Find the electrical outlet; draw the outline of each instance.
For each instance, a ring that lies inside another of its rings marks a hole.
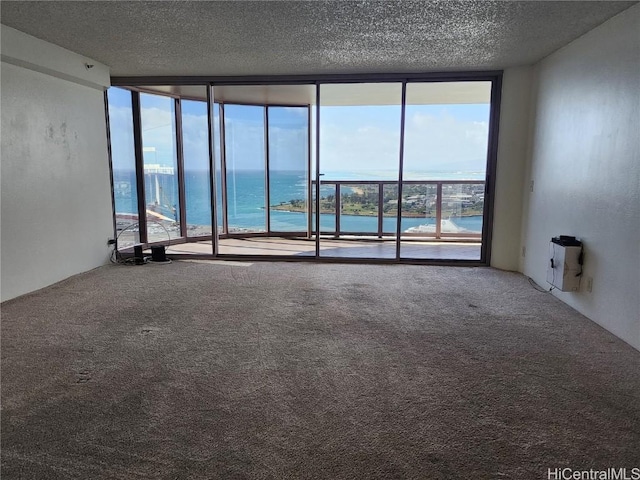
[[[591,277],[587,277],[586,280],[586,288],[587,292],[592,293],[593,287],[593,278]]]
[[[526,246],[522,246],[522,250],[521,253],[522,257],[526,257]]]
[[[534,192],[534,180],[531,180],[530,185],[530,192]]]

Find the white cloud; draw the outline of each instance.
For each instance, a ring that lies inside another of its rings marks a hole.
[[[208,134],[208,121],[206,115],[184,114],[182,118],[183,136],[183,148],[185,164],[185,169],[202,170],[207,170],[209,167],[209,153],[208,145],[209,141]]]
[[[121,107],[109,106],[109,119],[111,138],[112,161],[115,169],[135,169],[135,164],[133,133],[133,125],[131,113],[131,109],[126,107]]]
[[[320,135],[320,156],[322,171],[368,170],[391,169],[398,167],[399,145],[399,124],[397,129],[387,129],[376,126],[346,126],[335,124],[328,124],[322,123]]]
[[[270,166],[275,170],[302,170],[306,169],[308,148],[307,146],[308,130],[306,127],[300,128],[290,128],[270,127],[270,145]]]
[[[464,171],[481,171],[485,169],[488,137],[488,122],[482,122],[458,119],[444,110],[439,115],[427,115],[416,112],[407,119],[406,128],[404,160],[405,170]]]
[[[456,118],[444,109],[437,114],[432,115],[418,112],[409,113],[405,126],[405,138],[404,167],[406,171],[481,171],[485,168],[487,144],[488,123]],[[322,124],[320,153],[323,171],[368,170],[393,170],[398,168],[398,160],[400,145],[400,126],[393,128],[375,124],[377,120],[373,119],[368,123],[357,125],[342,125],[335,121]]]
[[[158,163],[169,166],[174,165],[176,157],[176,150],[174,117],[172,112],[167,110],[153,107],[153,108],[141,108],[142,134],[143,147],[155,147],[156,153],[145,153],[145,163]]]

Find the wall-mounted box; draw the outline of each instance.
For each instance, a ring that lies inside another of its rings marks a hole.
[[[582,271],[582,243],[573,237],[562,236],[553,238],[549,245],[549,263],[547,271],[547,282],[559,290],[569,292],[574,292],[579,290]]]

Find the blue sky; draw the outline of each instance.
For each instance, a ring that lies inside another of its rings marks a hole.
[[[406,111],[404,164],[406,172],[433,171],[483,171],[486,162],[489,104],[475,105],[457,105],[407,105]],[[360,106],[354,107],[321,107],[321,126],[320,145],[322,169],[328,172],[348,171],[389,172],[397,171],[400,136],[400,106]],[[239,170],[261,168],[264,161],[264,110],[260,107],[226,105],[226,128],[227,164]],[[299,169],[306,164],[307,140],[307,115],[305,109],[280,107],[269,110],[271,128],[269,135],[272,168],[283,170]],[[141,99],[143,143],[145,147],[153,147],[155,152],[145,152],[146,163],[175,164],[175,152],[172,101],[166,97],[142,94]],[[111,88],[109,92],[111,133],[114,168],[133,168],[133,146],[130,95],[125,89]],[[206,103],[182,100],[182,114],[185,162],[186,169],[207,169],[208,165]]]

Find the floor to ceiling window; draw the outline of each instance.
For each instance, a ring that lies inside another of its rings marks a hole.
[[[491,196],[487,183],[495,157],[494,126],[495,99],[500,76],[466,78],[460,74],[456,80],[418,81],[412,78],[398,81],[300,84],[213,85],[208,105],[207,87],[170,87],[112,88],[108,93],[116,220],[119,230],[127,229],[120,246],[171,242],[170,253],[226,256],[287,257],[294,256],[388,261],[415,260],[486,262]],[[212,212],[215,207],[218,232],[212,232]]]
[[[320,84],[320,144],[319,148],[320,182],[320,211],[321,217],[320,256],[362,258],[396,258],[395,235],[396,231],[397,193],[392,189],[398,182],[402,83],[355,83],[351,84]],[[322,217],[331,216],[332,230],[324,231]]]
[[[266,171],[265,166],[265,106],[224,104],[225,134],[224,139],[226,162],[226,207],[228,227],[228,233],[250,233],[263,232],[267,230],[267,224],[265,194]]]
[[[222,118],[220,105],[215,102],[212,108],[213,136],[214,140],[213,144],[214,172],[215,172],[213,182],[215,185],[216,199],[215,197],[216,213],[216,222],[218,233],[224,233],[226,225],[226,215],[225,211],[226,197],[223,187],[222,144],[221,140]]]
[[[480,260],[486,171],[491,89],[491,82],[468,82],[408,83],[406,87],[405,125],[402,176],[401,227],[402,237],[400,256],[404,258],[438,258]],[[424,243],[426,238],[437,242]]]
[[[187,237],[194,237],[211,236],[212,232],[211,225],[211,191],[210,184],[211,174],[209,162],[209,148],[208,129],[207,106],[206,102],[190,100],[181,100],[182,143],[184,162],[184,178],[187,233]]]
[[[125,248],[140,243],[136,173],[135,145],[133,131],[133,111],[131,91],[124,89],[113,87],[108,90],[109,125],[110,145],[112,162],[113,194],[116,227],[119,246]]]
[[[274,232],[307,232],[309,217],[308,213],[309,149],[309,109],[305,107],[291,107],[269,106],[267,110],[268,130],[269,200],[270,230]]]
[[[214,86],[214,96],[220,110],[220,134],[216,136],[222,146],[221,162],[219,211],[224,212],[223,227],[218,238],[219,254],[224,255],[255,255],[284,256],[314,254],[315,246],[309,238],[310,146],[310,115],[309,100],[315,89],[310,85],[266,85],[262,86]]]
[[[180,209],[176,131],[176,114],[174,98],[144,93],[140,93],[141,135],[143,150],[144,180],[147,232],[147,242],[169,241],[182,236],[180,226],[183,220],[180,216]]]

